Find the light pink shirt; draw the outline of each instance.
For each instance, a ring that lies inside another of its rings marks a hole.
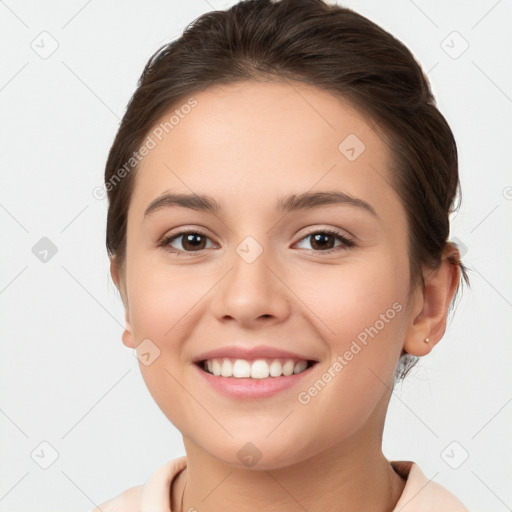
[[[98,508],[87,512],[131,512],[172,512],[170,505],[170,492],[172,481],[187,465],[186,455],[167,462],[154,473],[145,484],[132,487],[110,500],[102,504]],[[412,461],[392,461],[391,464],[394,469],[406,482],[403,492],[395,507],[393,512],[470,512],[467,508],[452,494],[438,483],[428,480],[419,467]]]

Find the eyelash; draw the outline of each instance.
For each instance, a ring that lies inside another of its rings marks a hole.
[[[340,250],[346,250],[354,247],[355,243],[351,240],[348,239],[340,233],[336,231],[328,229],[323,229],[321,230],[312,231],[304,235],[299,241],[301,241],[315,234],[326,234],[334,237],[341,241],[343,245],[326,251],[311,249],[311,251],[330,254],[334,252],[338,252]],[[188,234],[195,234],[200,235],[206,238],[211,238],[206,234],[199,230],[190,230],[188,231],[182,231],[163,238],[158,244],[159,247],[162,247],[169,252],[178,256],[182,254],[191,254],[198,253],[206,249],[201,249],[197,251],[192,251],[172,250],[167,246],[174,240]]]

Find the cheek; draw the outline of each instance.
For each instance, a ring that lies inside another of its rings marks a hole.
[[[171,375],[179,379],[185,367],[185,355],[184,348],[191,337],[198,322],[198,315],[204,315],[204,301],[216,280],[215,276],[209,276],[194,269],[194,265],[184,265],[180,267],[166,263],[163,258],[148,258],[134,252],[130,261],[132,272],[128,269],[129,310],[130,322],[135,345],[149,339],[155,344],[159,352],[158,357],[153,364],[146,366],[141,364],[140,369],[151,391],[157,392],[164,385],[165,395],[170,395],[169,385],[173,382]],[[178,386],[175,393],[179,394]]]
[[[194,304],[198,302],[208,291],[207,283],[192,270],[192,266],[177,268],[166,264],[160,260],[155,261],[150,258],[145,259],[134,254],[132,261],[133,274],[129,275],[130,313],[131,324],[133,331],[138,337],[154,339],[160,342],[176,338],[176,333],[182,330],[182,323],[193,310]]]
[[[320,267],[315,271],[298,275],[294,286],[297,293],[319,318],[315,323],[322,327],[322,332],[332,351],[345,351],[351,340],[359,339],[364,341],[365,337],[393,338],[392,334],[401,331],[405,320],[405,314],[400,314],[405,311],[408,286],[408,281],[400,270],[400,263],[394,254],[376,253],[372,257],[348,262],[337,267],[330,266]]]
[[[345,266],[322,268],[297,278],[292,286],[307,306],[301,312],[316,331],[316,336],[323,344],[326,356],[317,372],[305,381],[297,391],[294,402],[294,421],[287,421],[285,430],[276,430],[274,442],[286,445],[290,436],[296,440],[295,449],[301,453],[314,453],[327,448],[332,444],[346,440],[364,428],[374,429],[384,415],[394,377],[395,367],[400,355],[406,321],[406,303],[407,281],[400,274],[400,263],[391,257],[377,255],[363,263],[352,262]],[[317,433],[314,437],[305,439],[302,435],[304,431]],[[246,427],[251,428],[248,421]]]
[[[328,357],[319,382],[309,382],[315,389],[306,389],[303,402],[314,401],[319,409],[329,408],[340,422],[344,422],[343,415],[348,410],[362,421],[371,411],[382,394],[393,381],[395,368],[402,349],[407,322],[406,307],[408,280],[400,270],[402,263],[394,255],[382,253],[369,260],[340,267],[334,273],[332,268],[324,273],[311,274],[307,280],[302,280],[302,293],[309,293],[308,303],[321,320],[315,322],[325,343]]]
[[[139,363],[141,374],[150,393],[161,410],[178,429],[187,431],[187,417],[199,423],[204,420],[196,409],[190,410],[190,405],[183,387],[185,366],[183,360],[183,346],[192,331],[197,320],[194,316],[194,305],[207,290],[203,290],[202,280],[191,280],[175,269],[171,273],[169,270],[153,266],[146,272],[140,272],[132,277],[130,295],[130,317],[133,336],[137,344],[148,339],[153,343],[151,361],[147,364],[141,359]],[[194,412],[199,414],[194,420],[193,416]],[[144,266],[138,267],[133,268],[149,268]]]

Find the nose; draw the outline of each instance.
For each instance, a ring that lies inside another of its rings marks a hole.
[[[213,313],[219,321],[224,322],[230,320],[236,322],[241,326],[249,328],[281,322],[287,319],[290,312],[290,299],[292,295],[287,287],[279,265],[261,245],[254,243],[254,240],[249,240],[246,245],[242,243],[238,246],[230,262],[232,267],[218,285],[212,299],[211,306]]]

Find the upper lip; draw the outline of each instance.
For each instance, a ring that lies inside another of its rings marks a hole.
[[[230,345],[232,346],[219,347],[215,349],[204,352],[195,357],[193,361],[194,363],[198,363],[202,361],[217,358],[224,358],[247,359],[249,360],[261,358],[271,358],[294,359],[310,361],[316,361],[309,357],[289,351],[270,346],[265,346],[261,345],[253,347],[249,347]]]

